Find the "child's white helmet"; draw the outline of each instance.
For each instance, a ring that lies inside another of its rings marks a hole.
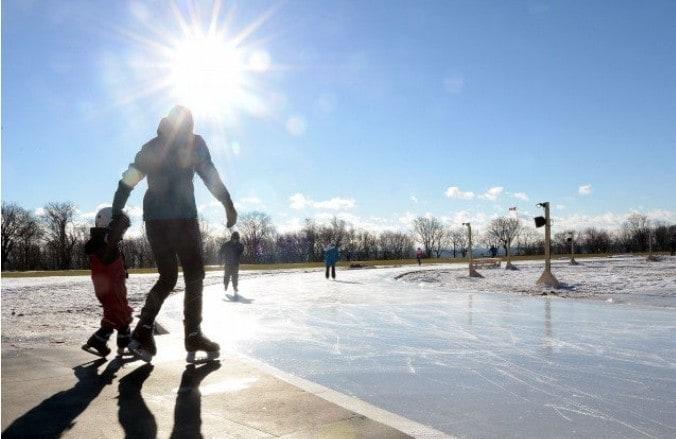
[[[106,207],[99,210],[96,215],[95,220],[95,227],[102,228],[107,228],[110,224],[112,220],[112,207]]]

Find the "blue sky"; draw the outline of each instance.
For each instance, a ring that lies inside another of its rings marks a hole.
[[[241,210],[268,211],[282,230],[292,228],[304,217],[327,218],[335,214],[373,229],[404,227],[412,216],[430,213],[453,223],[470,220],[482,223],[516,205],[525,216],[538,212],[533,203],[549,199],[560,225],[616,225],[628,212],[639,210],[659,219],[676,222],[676,2],[629,2],[529,2],[392,2],[244,2],[223,3],[217,24],[225,42],[242,35],[235,55],[246,61],[247,70],[230,83],[246,83],[246,93],[207,94],[196,111],[196,131],[204,136],[217,166]],[[153,136],[159,120],[177,100],[175,63],[181,61],[168,47],[184,41],[176,16],[190,17],[189,2],[176,2],[177,15],[163,2],[3,2],[2,7],[2,198],[35,210],[49,201],[74,201],[85,219],[101,204],[110,203],[119,177],[141,145]],[[215,224],[223,221],[223,213],[199,182],[196,196],[203,215]],[[212,2],[197,2],[202,28],[208,27]],[[138,186],[128,203],[134,214],[139,213],[144,187]]]

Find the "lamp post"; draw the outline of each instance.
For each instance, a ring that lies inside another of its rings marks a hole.
[[[549,201],[537,204],[537,206],[544,208],[545,218],[544,216],[545,236],[545,268],[540,278],[536,281],[536,285],[555,288],[559,288],[559,283],[555,276],[551,272],[551,227]]]
[[[576,232],[573,231],[569,232],[568,240],[570,241],[571,255],[570,261],[570,265],[579,265],[579,263],[575,260],[574,255],[575,254],[574,249],[575,233]]]
[[[468,228],[468,239],[469,245],[468,243],[469,263],[469,277],[475,277],[482,278],[483,276],[475,270],[473,265],[472,246],[472,236],[471,225],[468,221],[467,223],[461,223]]]

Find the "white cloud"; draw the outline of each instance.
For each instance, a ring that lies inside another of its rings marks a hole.
[[[518,192],[513,194],[514,198],[516,198],[525,201],[529,201],[529,198],[527,194],[522,192]]]
[[[222,204],[218,201],[212,201],[207,203],[199,205],[197,209],[199,213],[205,213],[209,211],[214,210],[218,208],[222,209]]]
[[[297,137],[302,136],[305,132],[307,127],[307,123],[303,117],[298,115],[293,116],[289,117],[286,123],[286,128],[287,132],[293,136]]]
[[[556,204],[555,207],[555,209],[559,210],[563,210],[566,209],[566,206],[562,204]]]
[[[416,217],[416,215],[412,213],[407,211],[401,216],[398,219],[400,223],[408,227],[410,227]]]
[[[444,88],[448,94],[458,94],[462,92],[464,88],[465,84],[464,77],[458,75],[446,77],[443,81]]]
[[[411,201],[415,203],[419,203],[417,202],[419,201],[417,197],[413,195],[411,195],[410,198]]]
[[[344,209],[349,209],[355,207],[355,200],[351,198],[346,198],[334,197],[329,200],[316,202],[311,203],[313,208],[320,209],[331,209],[335,210]]]
[[[579,186],[578,193],[581,195],[590,195],[592,192],[592,186],[589,184],[585,185]]]
[[[290,203],[290,207],[293,209],[302,209],[308,206],[311,201],[304,196],[304,195],[300,193],[296,193],[289,198]]]
[[[470,200],[474,198],[475,194],[472,192],[465,192],[461,191],[459,187],[453,186],[447,188],[445,194],[448,198],[452,198]]]
[[[308,197],[300,193],[296,193],[289,198],[291,208],[294,209],[313,208],[318,209],[328,209],[332,210],[349,209],[354,208],[356,204],[355,200],[352,198],[334,197],[328,200],[320,201],[314,201]]]
[[[480,197],[491,201],[496,201],[499,196],[504,192],[504,187],[491,187]]]

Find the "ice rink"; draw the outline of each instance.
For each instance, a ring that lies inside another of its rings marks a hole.
[[[504,438],[509,437],[676,437],[676,308],[499,292],[481,292],[482,287],[453,290],[444,282],[411,282],[395,277],[418,269],[410,266],[398,268],[354,270],[340,270],[336,281],[327,281],[320,271],[244,275],[239,290],[246,300],[236,303],[225,301],[221,285],[211,285],[205,289],[204,333],[220,342],[225,350],[232,349],[290,373],[360,399],[410,419],[460,437]],[[171,296],[159,319],[178,329],[182,316],[182,295]],[[424,269],[433,277],[440,271],[460,282],[465,282],[465,268],[450,265]],[[590,265],[579,267],[580,278],[589,279]],[[525,279],[541,270],[541,264],[523,272]],[[673,270],[673,259],[664,266]],[[635,270],[641,272],[642,266],[637,262]],[[664,279],[670,286],[674,279]]]

